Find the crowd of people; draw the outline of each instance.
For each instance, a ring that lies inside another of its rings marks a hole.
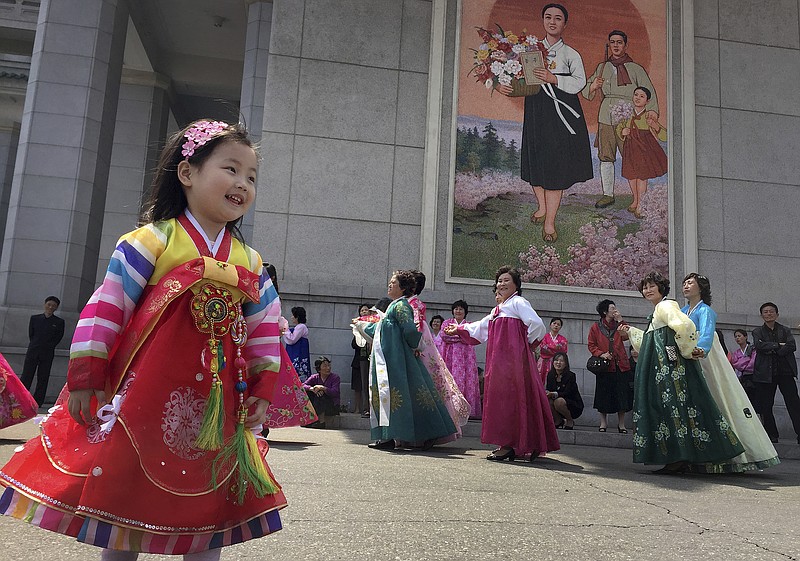
[[[291,325],[282,317],[276,270],[244,243],[238,227],[254,200],[258,159],[252,142],[242,125],[200,119],[171,136],[162,153],[140,227],[119,239],[104,279],[82,311],[72,340],[66,386],[39,425],[40,435],[19,447],[0,471],[0,512],[102,549],[101,560],[134,560],[139,553],[178,554],[194,561],[219,560],[221,548],[278,531],[286,499],[267,462],[268,442],[262,435],[272,427],[324,426],[341,408],[341,382],[328,357],[318,357],[311,372],[306,309],[291,308]],[[493,277],[494,308],[480,320],[468,321],[469,304],[461,299],[451,305],[452,318],[431,317],[421,297],[427,279],[419,270],[397,270],[388,279],[386,299],[360,307],[353,321],[352,389],[356,392],[356,410],[370,419],[372,449],[426,448],[456,439],[470,418],[481,418],[481,442],[495,446],[486,459],[497,462],[530,461],[560,448],[557,430],[573,430],[584,408],[560,317],[551,318],[548,329],[524,294],[519,272],[502,266]],[[728,357],[718,337],[708,278],[692,273],[683,280],[684,308],[668,298],[670,281],[654,271],[640,281],[638,290],[654,308],[645,330],[628,325],[612,300],[601,300],[587,341],[601,431],[607,431],[607,414],[617,413],[617,431],[626,433],[625,413],[633,411],[633,462],[663,465],[659,473],[751,471],[775,465],[778,433],[772,410],[776,390],[780,388],[796,433],[800,434],[800,404],[796,384],[795,342],[790,330],[778,322],[778,307],[769,301],[760,307],[764,324],[753,331],[751,344],[745,331],[736,331],[737,349]],[[26,384],[38,367],[37,399],[0,359],[0,428],[31,417],[44,400],[51,352],[63,334],[63,321],[53,315],[59,299],[48,297],[43,315],[31,318],[31,346],[24,371]],[[481,378],[474,350],[486,344],[485,372]]]

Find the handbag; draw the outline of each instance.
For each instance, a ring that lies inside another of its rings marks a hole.
[[[598,374],[607,373],[610,364],[610,360],[597,356],[590,356],[587,362],[586,369],[594,374]]]

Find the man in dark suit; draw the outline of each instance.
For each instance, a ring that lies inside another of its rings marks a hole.
[[[44,313],[31,316],[29,324],[29,336],[30,342],[26,354],[21,380],[29,390],[35,377],[37,377],[36,389],[33,396],[39,406],[43,405],[46,395],[50,372],[56,347],[63,337],[65,329],[65,321],[54,314],[60,304],[60,300],[55,296],[47,296],[44,305]]]
[[[799,375],[795,358],[796,343],[789,328],[778,323],[778,308],[773,302],[766,302],[759,309],[765,325],[753,329],[753,340],[756,353],[753,377],[759,396],[759,403],[754,405],[762,417],[764,427],[772,442],[778,442],[778,431],[773,413],[773,407],[776,390],[780,389],[797,437],[798,444],[800,444],[800,399],[795,379]]]

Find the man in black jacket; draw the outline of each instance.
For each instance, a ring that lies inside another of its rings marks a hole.
[[[54,296],[47,296],[44,305],[44,313],[31,316],[29,324],[29,336],[30,342],[26,354],[21,380],[29,390],[35,377],[37,377],[36,389],[33,396],[40,407],[44,403],[55,349],[63,337],[65,329],[65,323],[63,319],[54,315],[60,304],[60,300]]]
[[[759,397],[758,404],[754,404],[763,420],[764,427],[772,442],[778,442],[778,431],[772,410],[774,404],[775,392],[779,387],[800,445],[800,399],[795,381],[798,371],[794,353],[796,349],[796,344],[790,329],[776,322],[779,314],[777,306],[770,301],[760,306],[760,312],[765,325],[754,329],[752,333],[756,355],[753,377]]]

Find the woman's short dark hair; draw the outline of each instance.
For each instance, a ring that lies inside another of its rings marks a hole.
[[[734,335],[738,333],[740,333],[745,336],[746,340],[748,338],[748,334],[746,330],[741,328],[738,328],[734,330]]]
[[[405,270],[394,271],[393,276],[397,279],[399,288],[400,288],[404,296],[408,297],[415,294],[417,283],[415,275],[411,271]]]
[[[546,11],[550,8],[556,8],[563,12],[564,18],[564,22],[567,23],[568,21],[568,12],[566,8],[562,5],[557,3],[548,3],[542,8],[541,16],[544,17]]]
[[[569,359],[567,354],[563,352],[558,352],[553,355],[553,357],[551,362],[550,371],[547,373],[551,372],[555,372],[555,368],[554,364],[556,359],[559,357],[563,357],[565,364],[565,371],[570,371],[570,366]]]
[[[426,282],[426,278],[425,274],[418,270],[410,270],[409,272],[414,276],[415,282],[415,289],[414,294],[419,296],[424,289]]]
[[[469,311],[469,307],[466,301],[462,299],[461,299],[452,303],[451,308],[451,312],[454,312],[455,308],[459,307],[463,308],[465,313],[465,317],[468,315]]]
[[[694,278],[700,290],[700,297],[705,304],[710,305],[712,301],[710,282],[707,277],[694,272],[688,274],[683,278],[683,282],[691,278]]]
[[[495,276],[495,280],[493,288],[495,292],[497,288],[497,283],[500,276],[506,273],[510,275],[516,287],[516,292],[521,295],[522,291],[521,282],[521,276],[519,271],[515,268],[508,266],[503,266],[497,270]]]
[[[640,293],[643,293],[644,287],[648,284],[653,284],[657,286],[660,294],[663,298],[668,295],[670,287],[670,281],[663,275],[657,271],[651,271],[641,279],[637,286]]]
[[[315,371],[319,373],[321,368],[321,365],[325,362],[326,362],[331,365],[331,362],[329,358],[324,356],[321,356],[315,360],[314,365]]]
[[[307,321],[306,311],[304,307],[297,306],[291,308],[291,313],[297,320],[298,324],[305,324]]]
[[[564,323],[562,318],[560,317],[552,317],[549,323],[551,324],[557,321],[561,324],[562,328]]]
[[[601,318],[605,316],[608,311],[610,306],[615,304],[615,302],[609,299],[603,299],[597,304],[596,309],[597,312]]]
[[[365,307],[369,310],[372,306],[370,304],[366,303],[361,303],[358,307],[358,311],[360,314],[361,309]]]
[[[441,323],[444,323],[445,320],[443,316],[436,314],[438,315],[435,315],[430,319],[429,324],[432,327],[434,320],[440,320]]]

